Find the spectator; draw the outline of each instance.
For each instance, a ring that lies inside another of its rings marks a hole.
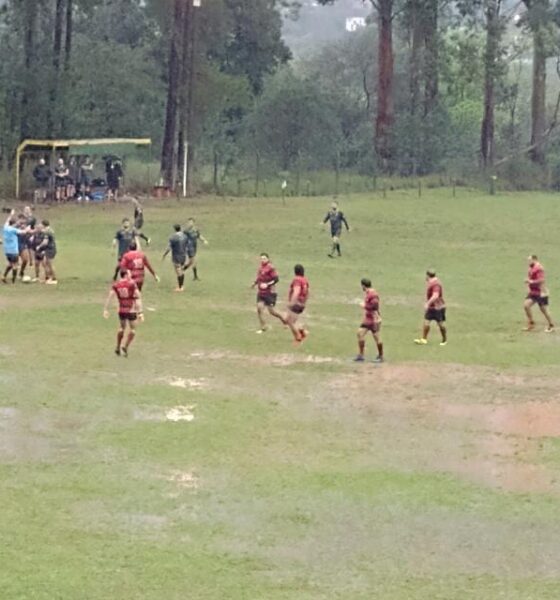
[[[57,202],[65,201],[66,197],[69,175],[70,175],[69,170],[65,163],[62,157],[58,159],[57,164],[55,168],[55,196]]]
[[[120,160],[114,156],[109,156],[106,161],[106,176],[108,188],[108,199],[116,201],[118,200],[118,194],[122,176],[123,178],[123,172]]]
[[[80,179],[79,177],[80,187],[78,200],[84,199],[87,201],[91,200],[91,184],[93,175],[93,171],[94,167],[93,163],[89,156],[86,156],[80,167]]]
[[[51,179],[53,174],[50,168],[46,163],[45,158],[40,158],[38,163],[33,170],[33,176],[36,183],[36,187],[34,193],[34,203],[41,202],[46,202]]]

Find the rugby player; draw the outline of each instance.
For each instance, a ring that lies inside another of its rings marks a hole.
[[[443,293],[443,288],[441,283],[433,269],[429,269],[426,273],[426,297],[424,321],[422,337],[413,341],[418,345],[426,345],[428,342],[428,337],[431,322],[436,321],[442,337],[441,346],[445,346],[447,342],[446,315],[446,308]]]
[[[145,269],[147,269],[158,283],[160,280],[143,251],[138,250],[136,242],[134,241],[130,244],[128,252],[123,255],[120,265],[121,269],[125,269],[130,271],[132,279],[141,293],[145,277]]]
[[[8,276],[12,271],[12,283],[15,283],[17,276],[17,270],[19,259],[19,236],[20,230],[17,226],[17,220],[15,216],[15,210],[12,209],[3,227],[3,245],[5,257],[6,257],[7,265],[2,278],[2,282],[7,285],[8,281]]]
[[[275,310],[277,299],[276,286],[279,280],[278,274],[271,262],[267,253],[260,254],[260,265],[254,282],[251,287],[253,288],[257,287],[257,294],[256,303],[258,320],[259,318],[260,328],[256,333],[261,334],[269,330],[263,315],[266,308],[270,315],[278,319],[284,324],[286,324],[282,315]]]
[[[357,333],[359,352],[355,359],[355,362],[365,362],[365,353],[366,339],[368,332],[371,332],[377,346],[378,353],[376,359],[372,362],[381,363],[384,361],[383,344],[381,339],[380,332],[382,321],[380,314],[380,299],[376,290],[372,288],[372,282],[368,279],[364,277],[361,281],[361,287],[365,294],[364,302],[361,305],[365,312],[363,320],[359,328]]]
[[[327,255],[331,258],[335,258],[335,251],[338,257],[341,257],[340,237],[342,232],[342,225],[344,224],[347,231],[351,231],[344,214],[339,210],[337,202],[333,202],[330,210],[327,214],[322,223],[323,225],[330,221],[330,223],[332,242],[332,247],[331,252]]]
[[[45,274],[45,283],[51,285],[57,285],[58,283],[54,269],[53,262],[56,256],[57,252],[56,242],[54,232],[50,226],[50,222],[46,219],[41,222],[41,240],[37,247],[37,254],[43,254],[43,263]]]
[[[193,281],[199,281],[197,266],[197,258],[196,260],[199,239],[203,244],[208,245],[208,241],[202,236],[199,229],[195,224],[195,219],[191,217],[188,220],[188,225],[185,231],[188,241],[187,248],[187,252],[189,260],[187,264],[182,268],[185,271],[192,267],[193,271]]]
[[[549,300],[549,293],[546,286],[544,269],[535,254],[528,257],[529,268],[527,278],[525,282],[528,286],[528,294],[524,303],[524,308],[528,321],[525,331],[531,331],[535,328],[535,324],[532,314],[532,308],[534,304],[538,305],[540,310],[547,320],[548,325],[544,332],[550,333],[554,331],[554,326],[548,310]]]
[[[162,260],[171,252],[173,265],[176,273],[178,286],[174,291],[179,292],[184,292],[184,281],[185,277],[183,269],[187,260],[187,253],[188,237],[182,230],[181,225],[177,224],[174,227],[174,233],[169,240],[169,246],[163,255]]]
[[[135,338],[136,330],[136,320],[144,321],[141,294],[137,286],[130,277],[128,270],[122,269],[119,273],[120,277],[119,282],[113,283],[104,307],[103,315],[107,320],[109,317],[109,306],[113,298],[117,298],[118,306],[119,327],[117,335],[117,342],[115,353],[118,357],[122,354],[127,358],[130,345]],[[122,344],[127,328],[128,326],[128,335],[124,347]]]
[[[120,264],[123,256],[129,250],[132,243],[135,242],[138,248],[138,242],[137,238],[139,237],[145,240],[148,245],[150,241],[144,234],[137,232],[135,228],[131,227],[131,222],[129,218],[124,218],[122,221],[122,226],[120,230],[118,230],[113,241],[113,252],[116,247],[118,249],[117,256],[117,264],[113,278],[114,281],[116,281],[120,268]]]
[[[295,276],[290,285],[288,300],[287,313],[284,319],[285,324],[289,327],[293,335],[296,345],[302,342],[307,338],[308,333],[303,326],[296,327],[296,323],[306,308],[306,304],[309,294],[309,283],[305,275],[305,271],[303,265],[297,264],[294,268],[294,272]]]

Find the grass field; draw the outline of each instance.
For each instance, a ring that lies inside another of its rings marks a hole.
[[[560,598],[560,334],[521,333],[527,254],[542,255],[552,294],[552,314],[560,318],[560,247],[557,234],[560,208],[557,196],[532,194],[489,197],[461,190],[454,199],[445,188],[417,197],[415,192],[347,198],[340,203],[354,230],[343,238],[343,259],[328,260],[329,236],[317,226],[329,206],[330,198],[274,200],[201,199],[188,204],[147,205],[145,231],[154,239],[149,254],[163,278],[158,286],[149,278],[144,293],[147,318],[127,360],[113,356],[116,319],[102,320],[102,309],[114,263],[109,246],[120,221],[131,207],[71,207],[47,211],[58,237],[60,286],[4,286],[0,291],[0,533],[0,598],[8,600],[136,600],[183,599],[281,600],[357,599],[404,600],[550,600]],[[254,292],[250,290],[260,251],[268,251],[281,274],[280,295],[284,298],[294,262],[305,264],[312,291],[307,320],[312,335],[304,347],[293,349],[288,332],[277,325],[265,336],[255,336]],[[194,214],[211,246],[200,251],[200,283],[188,285],[184,296],[172,292],[175,283],[170,263],[159,262],[173,223]],[[381,295],[387,364],[353,365],[362,276],[370,276]],[[450,345],[413,346],[421,324],[425,269],[433,265],[441,275],[448,303]],[[175,407],[189,407],[190,421],[170,422],[165,412]]]

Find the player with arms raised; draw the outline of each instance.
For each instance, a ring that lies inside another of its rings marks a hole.
[[[550,333],[554,331],[554,325],[548,311],[549,299],[549,295],[545,280],[545,272],[536,255],[532,255],[528,257],[529,265],[528,275],[525,282],[528,286],[528,294],[524,304],[524,308],[528,321],[525,331],[530,331],[535,328],[535,324],[532,314],[532,306],[536,303],[547,321],[548,325],[544,332]]]
[[[120,326],[117,335],[117,345],[114,353],[120,357],[121,353],[128,358],[128,350],[136,334],[136,320],[144,321],[142,305],[141,294],[136,285],[130,277],[129,272],[125,269],[121,269],[119,274],[120,278],[118,282],[113,283],[104,307],[103,317],[109,319],[109,307],[113,298],[116,298],[118,302],[118,314]],[[128,335],[124,347],[122,343],[128,327]]]
[[[309,283],[305,275],[305,271],[303,266],[299,264],[294,266],[294,272],[295,276],[291,283],[289,293],[287,313],[284,319],[285,324],[289,327],[294,337],[295,344],[298,344],[304,341],[308,334],[303,326],[296,327],[297,320],[305,310],[306,304],[309,294]]]
[[[335,258],[335,251],[339,257],[341,257],[340,237],[342,232],[342,225],[344,224],[348,232],[350,228],[343,213],[339,209],[337,202],[333,202],[330,210],[325,217],[322,223],[323,225],[330,221],[331,236],[332,238],[332,247],[331,252],[327,255],[331,258]]]
[[[145,277],[145,269],[148,269],[154,278],[156,282],[159,282],[159,278],[155,272],[144,252],[137,249],[137,245],[134,240],[130,245],[128,252],[125,253],[121,260],[120,268],[130,271],[132,279],[141,293]]]
[[[440,331],[442,338],[439,346],[445,346],[447,343],[446,314],[446,308],[443,293],[443,288],[441,283],[433,269],[429,269],[426,273],[426,297],[424,321],[422,337],[413,341],[418,345],[426,345],[428,342],[428,336],[430,329],[430,325],[432,321],[436,322]]]
[[[365,293],[364,301],[361,305],[365,312],[364,318],[358,330],[357,336],[358,340],[359,352],[355,359],[355,362],[365,362],[365,355],[366,337],[369,331],[372,335],[377,345],[378,354],[374,362],[381,363],[384,361],[383,348],[383,344],[380,336],[380,332],[382,320],[380,314],[380,299],[376,290],[372,288],[372,282],[365,277],[361,282],[362,289]]]
[[[274,308],[277,301],[276,286],[279,280],[278,274],[271,262],[267,253],[262,253],[260,256],[261,263],[254,282],[252,288],[257,287],[257,313],[260,325],[260,329],[256,333],[261,334],[268,330],[263,314],[265,309],[268,310],[269,314],[277,318],[285,324],[283,317]]]

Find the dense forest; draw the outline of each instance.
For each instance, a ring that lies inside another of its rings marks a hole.
[[[218,190],[229,180],[251,180],[258,194],[260,181],[270,177],[289,178],[299,188],[301,178],[319,172],[356,173],[365,177],[443,175],[464,179],[478,174],[495,175],[521,186],[560,186],[560,142],[558,134],[560,55],[560,3],[553,0],[386,0],[320,0],[304,2],[278,0],[5,0],[0,6],[0,160],[3,171],[12,169],[15,148],[22,138],[61,137],[152,136],[164,183],[174,188],[186,163],[190,191],[205,183]],[[354,31],[344,31],[343,16],[365,18]],[[334,38],[325,34],[324,22],[341,33]],[[289,31],[295,51],[288,46]]]

